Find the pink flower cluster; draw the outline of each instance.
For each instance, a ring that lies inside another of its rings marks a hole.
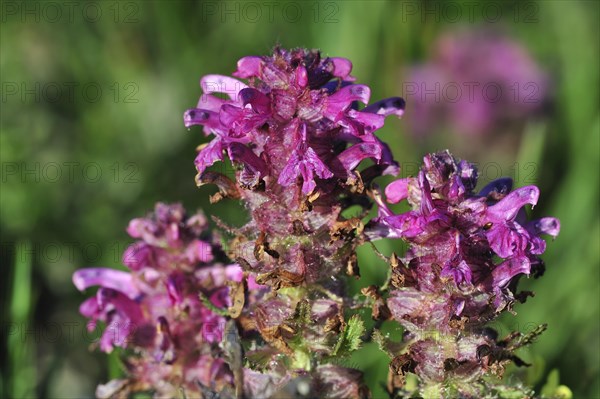
[[[408,251],[392,268],[392,289],[387,302],[392,317],[404,327],[409,341],[404,359],[411,365],[402,372],[413,371],[425,381],[454,385],[459,395],[476,395],[468,382],[485,374],[487,365],[515,359],[496,339],[496,335],[482,329],[485,323],[495,318],[517,300],[524,302],[528,293],[517,293],[517,282],[520,276],[532,274],[537,277],[543,273],[545,267],[539,257],[547,245],[540,235],[558,236],[560,228],[559,220],[550,217],[529,221],[524,206],[537,204],[540,190],[533,185],[512,190],[512,180],[504,178],[492,182],[476,193],[477,171],[472,164],[454,159],[449,151],[426,155],[424,165],[417,177],[401,179],[389,184],[385,190],[388,201],[394,203],[407,200],[413,210],[397,215],[392,213],[379,196],[379,217],[371,222],[367,234],[373,239],[384,237],[401,238],[410,244]],[[482,361],[481,348],[488,348],[486,363]],[[440,353],[440,345],[445,345],[444,353]],[[447,367],[450,362],[457,367]]]
[[[208,223],[202,212],[188,217],[182,206],[158,203],[153,214],[148,217],[131,220],[127,230],[130,236],[140,240],[128,247],[123,256],[123,262],[130,270],[126,271],[104,268],[79,269],[72,277],[75,285],[81,292],[93,286],[99,287],[95,295],[86,300],[80,307],[81,314],[91,319],[88,328],[93,331],[98,321],[105,323],[99,343],[101,351],[111,352],[115,346],[132,350],[136,354],[126,359],[132,381],[127,388],[133,390],[154,390],[162,396],[176,396],[180,385],[189,393],[199,392],[199,383],[218,390],[234,381],[219,345],[223,339],[226,319],[211,308],[226,309],[233,304],[228,282],[246,283],[251,291],[259,288],[252,279],[246,279],[239,265],[223,263],[224,257],[217,240],[208,229]],[[211,304],[203,303],[199,295],[203,296]]]

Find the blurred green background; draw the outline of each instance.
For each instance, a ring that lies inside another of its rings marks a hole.
[[[182,111],[195,105],[200,94],[199,78],[206,73],[230,74],[241,56],[268,54],[272,46],[320,48],[324,54],[351,58],[358,81],[370,85],[375,99],[401,94],[405,68],[426,60],[433,42],[441,33],[484,26],[502,32],[521,43],[552,78],[551,105],[543,116],[519,129],[500,136],[472,139],[442,131],[424,139],[409,134],[406,122],[390,118],[378,135],[390,144],[406,175],[414,172],[424,153],[449,147],[456,157],[466,156],[483,166],[482,185],[499,174],[517,177],[517,185],[536,183],[543,192],[534,216],[559,216],[563,230],[543,255],[548,269],[542,279],[525,281],[524,286],[537,292],[526,304],[516,306],[517,315],[504,317],[494,325],[506,335],[509,330],[530,331],[537,324],[548,323],[548,331],[521,356],[536,365],[524,376],[541,387],[550,370],[558,369],[561,383],[568,385],[578,398],[599,398],[600,314],[599,132],[599,6],[597,1],[483,2],[451,2],[462,12],[459,17],[442,2],[388,1],[254,2],[110,1],[96,2],[37,2],[1,1],[1,223],[1,397],[92,397],[96,385],[119,373],[114,358],[88,349],[98,334],[85,332],[85,321],[77,309],[85,296],[77,292],[70,280],[73,270],[89,265],[119,267],[121,254],[129,241],[124,230],[130,219],[147,213],[156,201],[181,201],[189,209],[201,208],[239,226],[246,218],[237,202],[207,203],[214,187],[195,188],[194,148],[206,140],[199,129],[185,130],[182,121]],[[364,370],[377,398],[383,395],[378,383],[386,380],[386,356],[369,344],[349,361]],[[362,278],[352,289],[385,280],[385,266],[366,245],[359,250]],[[378,247],[387,254],[402,247],[399,242],[379,242]],[[408,98],[407,119],[412,106]]]

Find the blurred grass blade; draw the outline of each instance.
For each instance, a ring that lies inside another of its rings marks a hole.
[[[546,124],[542,123],[529,123],[526,128],[522,137],[517,159],[518,171],[524,171],[516,176],[515,187],[538,183],[539,175],[539,169],[541,166],[544,146],[546,139],[546,132],[547,134]]]
[[[8,339],[8,353],[10,368],[10,397],[21,398],[33,395],[32,389],[35,385],[36,375],[35,361],[31,339],[37,341],[37,332],[30,318],[32,295],[32,246],[30,241],[16,242],[13,287],[10,306],[11,327],[15,328],[11,330]]]

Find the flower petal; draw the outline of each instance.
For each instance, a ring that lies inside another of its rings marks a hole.
[[[454,265],[452,263],[454,262],[447,262],[440,274],[443,277],[452,277],[458,286],[463,282],[471,284],[472,280],[472,275],[471,270],[467,263],[462,259],[458,264]]]
[[[526,225],[526,229],[534,235],[547,234],[553,237],[559,236],[560,228],[560,222],[557,218],[549,217],[544,217],[544,218],[533,220]]]
[[[333,62],[334,67],[333,76],[337,77],[343,80],[349,81],[353,81],[356,79],[350,75],[353,66],[351,61],[345,58],[337,57],[330,57],[329,60]]]
[[[527,204],[536,205],[539,197],[539,189],[534,185],[522,187],[513,191],[496,204],[488,208],[487,214],[491,221],[510,220],[514,219],[520,209]]]
[[[79,291],[83,291],[92,286],[100,286],[116,290],[126,294],[131,298],[135,298],[140,293],[138,288],[133,283],[132,276],[130,273],[113,269],[103,268],[87,268],[78,270],[73,274],[72,281]]]
[[[229,144],[228,151],[229,156],[232,161],[241,163],[247,167],[251,173],[255,174],[259,174],[262,176],[266,175],[267,171],[267,167],[264,161],[257,156],[251,149],[244,145],[239,143],[234,142],[234,143]]]
[[[184,114],[184,124],[186,128],[196,125],[202,125],[212,129],[222,128],[219,118],[219,114],[217,112],[200,109],[188,109]]]
[[[223,140],[219,137],[217,137],[200,150],[194,161],[195,166],[199,173],[203,173],[206,169],[215,163],[215,162],[223,160]]]
[[[520,274],[530,274],[530,260],[525,256],[520,257],[512,258],[505,261],[498,265],[492,272],[493,283],[494,287],[504,288],[515,275]]]
[[[153,260],[153,247],[143,242],[139,242],[131,245],[127,247],[123,254],[122,259],[122,263],[132,270],[137,271],[145,267],[151,267]]]
[[[262,114],[270,112],[271,102],[269,97],[260,91],[256,89],[252,88],[246,88],[240,91],[239,95],[243,105],[251,104],[254,111]]]
[[[496,200],[499,200],[503,198],[510,192],[512,188],[513,182],[512,178],[508,178],[500,178],[488,183],[485,187],[480,190],[479,195],[485,197]]]
[[[403,178],[398,180],[394,181],[387,185],[385,189],[385,193],[387,202],[394,204],[400,202],[408,197],[408,185],[412,178]]]
[[[400,97],[392,97],[385,99],[381,100],[369,105],[360,111],[366,113],[373,113],[386,116],[391,115],[395,115],[400,118],[404,113],[405,108],[406,104],[404,99]]]
[[[343,111],[346,111],[354,101],[360,101],[367,105],[370,97],[370,88],[365,85],[347,85],[328,97],[327,104],[324,114],[326,116],[334,122],[338,121],[342,115]]]
[[[212,74],[213,75],[206,75],[201,78],[200,83],[203,92],[207,94],[214,93],[223,93],[228,95],[233,100],[237,100],[237,98],[239,91],[249,86],[236,79],[228,76]]]
[[[240,59],[237,64],[237,71],[233,73],[233,76],[240,78],[245,78],[256,77],[260,75],[260,70],[263,64],[262,58],[257,56],[247,56]]]
[[[364,159],[371,158],[377,160],[381,158],[381,147],[374,143],[360,143],[351,146],[342,152],[337,158],[340,161],[346,172],[349,172],[355,169]]]
[[[485,232],[485,234],[489,242],[490,246],[497,255],[503,258],[507,258],[516,255],[523,254],[528,247],[530,240],[530,236],[524,228],[518,224],[513,222],[501,222],[494,223],[490,229]]]
[[[197,104],[196,108],[204,110],[212,111],[218,113],[222,105],[230,102],[230,100],[224,99],[208,94],[203,94],[200,98]]]

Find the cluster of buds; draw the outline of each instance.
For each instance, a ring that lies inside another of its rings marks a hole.
[[[131,221],[127,232],[139,241],[126,250],[123,261],[131,272],[103,269],[82,269],[74,274],[74,283],[80,290],[100,285],[96,295],[82,304],[81,313],[92,320],[91,329],[99,319],[107,325],[99,346],[108,353],[115,346],[130,349],[126,357],[127,378],[99,386],[97,396],[106,397],[124,392],[151,391],[158,397],[247,398],[311,397],[362,398],[371,396],[359,370],[339,365],[369,337],[357,309],[372,305],[374,320],[396,319],[406,332],[402,344],[389,343],[376,329],[373,336],[392,357],[387,385],[391,396],[419,394],[427,397],[460,395],[475,398],[491,386],[483,378],[490,370],[499,373],[507,360],[523,363],[512,352],[533,338],[516,335],[500,342],[484,324],[528,295],[515,292],[519,275],[541,274],[544,266],[538,256],[546,249],[540,233],[558,234],[558,220],[549,218],[528,222],[522,206],[536,203],[540,192],[533,186],[511,191],[510,180],[495,181],[476,194],[477,172],[471,164],[457,161],[447,152],[427,156],[420,175],[391,183],[385,191],[389,203],[408,199],[414,210],[397,216],[390,211],[373,182],[379,175],[397,175],[399,170],[388,146],[373,133],[384,125],[385,116],[404,114],[404,99],[394,97],[369,104],[370,88],[353,82],[352,65],[347,59],[322,57],[316,50],[276,48],[271,56],[242,58],[233,77],[210,75],[201,78],[202,95],[196,108],[184,112],[185,127],[201,125],[211,140],[198,148],[196,185],[214,184],[219,188],[211,203],[227,198],[242,201],[251,219],[242,227],[231,227],[212,217],[227,237],[211,235],[206,218],[201,213],[188,218],[181,206],[158,204],[152,217]],[[392,255],[389,285],[362,289],[366,300],[348,295],[345,276],[360,277],[356,253],[357,245],[380,238],[402,238],[411,244],[403,259]],[[419,376],[418,392],[407,391],[403,379],[409,371]],[[231,175],[216,172],[212,165],[227,158],[235,168]],[[379,207],[379,216],[365,225],[365,217],[375,202]],[[359,209],[355,216],[348,216],[348,208]]]
[[[513,360],[518,365],[525,365],[513,352],[530,341],[543,330],[543,326],[527,335],[517,333],[498,341],[498,334],[485,325],[505,310],[510,310],[515,301],[524,302],[531,292],[517,292],[517,281],[524,275],[541,276],[545,266],[539,257],[545,250],[545,242],[539,234],[557,235],[560,229],[559,220],[550,217],[529,221],[524,206],[537,204],[540,189],[532,185],[512,190],[512,180],[505,178],[493,181],[476,193],[477,173],[474,165],[454,159],[449,151],[426,155],[423,167],[416,177],[401,179],[389,184],[385,191],[388,202],[395,203],[406,199],[413,210],[397,215],[392,213],[379,195],[375,195],[379,208],[379,217],[370,222],[366,234],[373,239],[382,237],[401,238],[410,244],[404,257],[392,259],[390,280],[391,290],[387,303],[391,316],[405,328],[404,341],[400,353],[393,354],[388,388],[392,394],[403,393],[404,377],[409,372],[415,373],[420,379],[419,393],[425,397],[479,397],[490,390],[490,384],[483,379],[489,372],[501,376],[505,364]],[[504,389],[498,385],[496,394],[501,395]]]

